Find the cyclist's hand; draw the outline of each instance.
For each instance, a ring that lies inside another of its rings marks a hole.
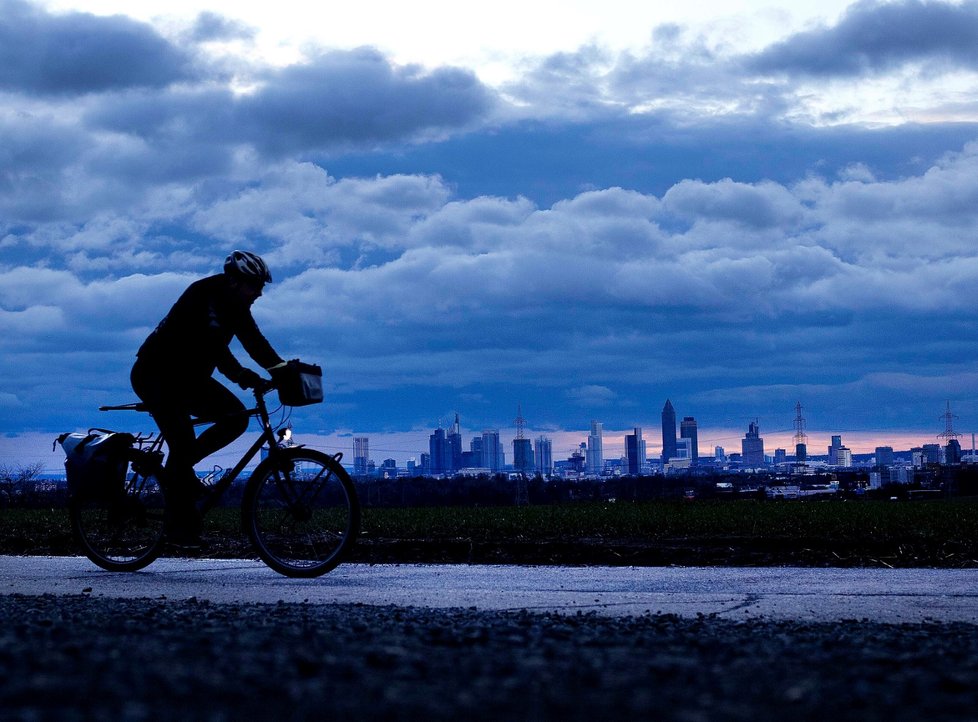
[[[238,385],[243,389],[252,389],[261,390],[268,387],[270,382],[252,370],[245,367],[237,380]]]

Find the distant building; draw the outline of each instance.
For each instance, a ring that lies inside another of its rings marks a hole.
[[[690,440],[690,453],[689,457],[691,465],[695,466],[698,462],[698,438],[697,423],[694,417],[688,416],[682,419],[680,427],[680,438]]]
[[[494,473],[503,469],[505,465],[505,453],[500,441],[499,432],[497,428],[492,430],[484,430],[482,433],[482,466],[488,468]]]
[[[939,444],[924,444],[922,447],[922,459],[923,465],[932,465],[941,463],[942,450]]]
[[[888,446],[876,447],[875,452],[875,464],[879,467],[888,467],[893,465],[895,460],[893,447]]]
[[[742,450],[741,461],[744,466],[753,467],[763,466],[765,464],[763,440],[759,435],[759,427],[756,421],[750,422],[748,430],[742,442]]]
[[[676,414],[670,400],[667,400],[662,411],[661,417],[662,433],[662,446],[661,459],[663,464],[667,463],[669,459],[676,455]]]
[[[957,439],[951,438],[945,446],[945,458],[944,463],[950,465],[957,465],[961,463],[962,455],[961,446]]]
[[[534,457],[531,440],[528,438],[515,438],[513,442],[514,459],[513,464],[514,470],[522,473],[529,474],[534,471]]]
[[[429,437],[429,449],[430,469],[429,473],[432,475],[442,475],[450,472],[451,460],[451,455],[446,436],[445,430],[439,427]]]
[[[828,458],[827,462],[829,466],[848,467],[852,467],[852,457],[851,450],[842,444],[841,439],[841,435],[833,435],[831,438],[831,444],[828,448]]]
[[[642,473],[645,462],[645,443],[642,437],[642,429],[635,426],[633,434],[626,435],[625,440],[625,445],[627,464],[627,473],[631,475],[637,475]],[[672,451],[675,456],[675,446]]]
[[[603,453],[603,434],[602,423],[592,420],[590,433],[587,441],[586,464],[586,470],[588,474],[598,475],[602,473],[604,464]]]
[[[353,457],[354,463],[354,475],[366,475],[368,470],[369,462],[369,437],[354,437],[353,441],[354,447]]]
[[[446,472],[455,472],[462,468],[462,456],[463,452],[459,418],[456,412],[453,425],[446,437],[447,450],[446,453]]]
[[[552,440],[543,436],[539,436],[535,441],[534,456],[536,471],[545,476],[549,476],[553,474],[554,468],[552,450]]]

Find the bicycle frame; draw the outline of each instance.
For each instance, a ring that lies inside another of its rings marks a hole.
[[[246,467],[259,453],[263,446],[268,446],[270,459],[278,453],[278,445],[264,398],[265,394],[272,389],[267,389],[254,389],[255,407],[243,410],[240,414],[258,418],[261,425],[261,433],[234,467],[224,472],[215,484],[211,487],[199,506],[200,512],[204,514],[214,507]],[[99,411],[129,410],[141,412],[150,412],[143,402],[129,404],[99,407]],[[151,442],[148,451],[161,451],[165,438],[161,431]],[[214,419],[197,418],[193,420],[194,427],[214,423]]]

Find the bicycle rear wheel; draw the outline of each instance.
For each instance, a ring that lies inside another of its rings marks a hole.
[[[353,546],[360,530],[360,507],[354,485],[347,472],[335,458],[314,450],[295,448],[282,450],[258,466],[246,487],[243,508],[243,521],[250,539],[261,559],[273,570],[290,577],[315,577],[332,570],[346,558]]]
[[[98,566],[109,571],[134,571],[144,568],[160,556],[163,546],[164,498],[156,477],[143,475],[130,470],[123,487],[101,495],[79,495],[69,501],[69,512],[73,534],[86,556]]]

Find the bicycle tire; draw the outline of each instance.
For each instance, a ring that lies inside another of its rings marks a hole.
[[[122,572],[139,570],[149,565],[162,554],[164,543],[164,499],[156,476],[145,476],[130,469],[122,489],[102,497],[76,496],[69,500],[69,513],[73,535],[88,559],[104,570]]]
[[[360,506],[353,481],[339,462],[333,457],[318,451],[297,447],[282,450],[260,464],[246,485],[242,509],[243,522],[250,540],[262,561],[274,571],[289,577],[316,577],[332,570],[347,558],[359,535],[361,518]]]

